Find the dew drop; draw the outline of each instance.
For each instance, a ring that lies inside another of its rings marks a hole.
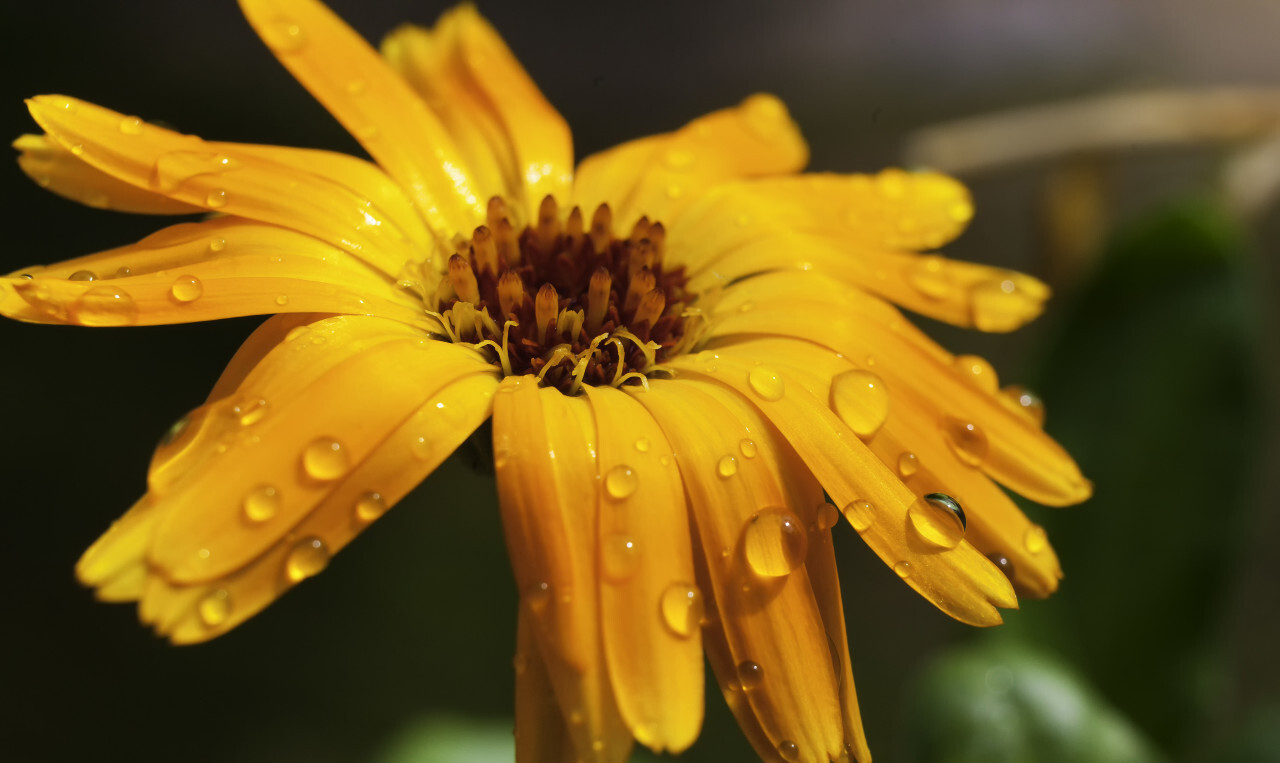
[[[138,313],[137,307],[130,295],[122,289],[105,285],[88,289],[71,307],[71,315],[80,323],[87,326],[120,326],[131,325],[136,322]]]
[[[897,468],[899,474],[904,480],[916,474],[919,468],[919,460],[915,453],[909,452],[904,452],[899,456]]]
[[[534,584],[526,591],[525,600],[533,613],[540,613],[545,611],[550,602],[552,595],[551,587],[549,583],[545,582],[539,582]]]
[[[857,500],[846,505],[842,512],[853,528],[860,533],[866,531],[872,524],[874,517],[874,508],[872,504],[864,500]]]
[[[962,378],[989,393],[994,393],[998,387],[997,375],[994,369],[986,359],[976,355],[961,355],[955,357],[953,363]]]
[[[894,565],[893,570],[899,577],[904,579],[908,577],[911,571],[909,562],[905,561],[900,561]]]
[[[738,470],[737,460],[734,456],[726,455],[720,459],[717,465],[717,472],[720,477],[727,478],[734,476]]]
[[[742,690],[749,691],[760,686],[763,679],[763,670],[759,664],[750,660],[740,662],[737,666],[738,682]]]
[[[1043,400],[1026,388],[1020,385],[1008,385],[1001,390],[1001,397],[1010,407],[1027,415],[1039,425],[1043,426],[1045,419],[1045,409]]]
[[[290,298],[286,295],[279,295],[275,298],[275,302],[277,305],[282,307],[288,304]]]
[[[817,525],[818,529],[824,531],[832,529],[838,523],[840,516],[840,512],[833,504],[824,501],[817,506]]]
[[[601,542],[601,563],[602,573],[605,579],[611,582],[618,583],[627,580],[633,576],[638,568],[640,559],[634,539],[628,535],[620,533],[616,533],[606,536]]]
[[[226,191],[222,189],[213,189],[207,195],[205,201],[206,205],[212,208],[220,208],[226,205],[228,199]]]
[[[690,583],[673,583],[664,590],[660,600],[660,609],[664,624],[675,635],[681,638],[689,638],[698,631],[705,614],[705,601],[697,586]]]
[[[231,607],[230,597],[228,591],[224,589],[218,589],[209,593],[201,599],[198,605],[198,613],[202,622],[208,627],[215,627],[225,622],[230,613]]]
[[[635,441],[634,445],[637,451],[642,452],[649,452],[651,445],[649,438],[640,438]]]
[[[97,280],[97,276],[92,270],[79,270],[68,276],[68,280],[75,281],[93,281]]]
[[[613,466],[606,474],[605,481],[605,489],[609,497],[615,500],[622,500],[632,495],[638,487],[638,477],[630,467],[625,465]]]
[[[264,522],[275,516],[278,512],[280,499],[276,487],[269,485],[261,485],[248,492],[241,503],[246,518],[253,522]]]
[[[297,22],[290,18],[281,16],[272,20],[263,28],[265,41],[270,47],[279,52],[288,53],[294,53],[300,51],[306,44],[306,36],[302,28]]]
[[[357,518],[364,522],[371,522],[382,516],[387,511],[387,504],[380,493],[371,491],[361,495],[356,502],[355,509]]]
[[[768,366],[761,365],[751,368],[748,377],[748,383],[752,390],[761,398],[768,401],[777,401],[783,397],[785,389],[784,381],[777,371]]]
[[[183,275],[176,279],[170,287],[170,293],[174,300],[181,303],[190,303],[200,298],[203,293],[203,283],[199,278],[193,275]]]
[[[971,288],[969,294],[974,326],[983,331],[1003,331],[1017,326],[1034,310],[1039,301],[1033,299],[1010,278],[990,280],[976,284]]]
[[[781,758],[789,763],[793,763],[801,758],[798,746],[796,743],[788,740],[784,740],[777,745],[778,754]]]
[[[1015,569],[1012,561],[1006,556],[998,552],[987,554],[987,558],[1001,570],[1009,580],[1013,580],[1015,573]]]
[[[76,156],[82,156],[85,150],[83,144],[78,143],[71,146],[70,149],[71,153]]]
[[[225,238],[219,237],[210,239],[208,247],[211,252],[215,253],[223,251],[225,248],[227,243]]]
[[[1033,525],[1026,530],[1024,537],[1024,545],[1027,551],[1032,554],[1038,554],[1044,551],[1048,544],[1047,535],[1044,529],[1038,525]]]
[[[304,451],[302,460],[305,471],[312,478],[319,481],[329,481],[339,478],[349,470],[349,455],[347,451],[338,441],[331,438],[323,437],[311,442]]]
[[[963,462],[971,466],[979,466],[988,453],[988,441],[986,435],[977,424],[949,416],[942,419],[941,426],[944,438],[956,456]]]
[[[930,493],[914,501],[908,509],[908,516],[917,535],[927,542],[943,548],[955,548],[963,538],[967,525],[967,520],[961,505],[950,496],[942,493]]]
[[[131,268],[127,266],[121,266],[115,271],[114,278],[126,278],[131,276],[132,274]]]
[[[884,423],[889,412],[889,397],[883,381],[876,375],[868,371],[855,369],[840,374],[833,379],[830,392],[830,406],[859,437],[868,438],[875,434]]]
[[[743,457],[749,459],[754,458],[758,452],[757,446],[753,440],[743,438],[739,443],[739,449]]]
[[[801,520],[791,511],[783,507],[769,507],[755,513],[744,525],[742,541],[748,563],[755,573],[763,577],[778,577],[787,575],[803,563],[807,554],[807,534]]]
[[[290,552],[286,564],[286,574],[291,581],[296,583],[313,576],[324,570],[330,560],[330,553],[325,543],[318,538],[311,536],[298,541]]]
[[[267,413],[268,401],[262,398],[252,398],[234,406],[231,411],[232,415],[236,417],[240,426],[250,426],[261,420]]]
[[[142,130],[142,121],[139,117],[133,116],[129,116],[122,119],[119,124],[119,128],[120,132],[126,135],[139,135]]]

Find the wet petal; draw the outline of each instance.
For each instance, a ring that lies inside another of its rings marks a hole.
[[[91,325],[146,325],[189,322],[247,315],[293,312],[320,312],[377,315],[428,329],[438,324],[426,315],[418,298],[391,284],[387,277],[344,251],[293,230],[233,217],[168,227],[134,244],[44,267],[25,268],[21,274],[0,278],[0,292],[14,296],[0,301],[0,313],[26,321]]]
[[[542,199],[549,194],[566,203],[573,172],[572,144],[568,126],[545,98],[495,30],[468,4],[447,11],[432,30],[404,25],[385,40],[382,49],[389,63],[407,80],[437,114],[473,168],[484,168],[485,190],[523,204],[522,222],[532,221]]]
[[[464,156],[439,120],[400,76],[353,30],[321,3],[310,0],[239,0],[243,13],[268,47],[313,96],[325,106],[379,163],[407,190],[426,221],[443,246],[454,233],[469,231],[484,221],[485,189],[478,187]]]
[[[718,183],[748,177],[772,175],[798,171],[808,161],[808,149],[782,102],[773,96],[760,94],[747,98],[740,106],[711,113],[672,133],[643,138],[588,157],[580,164],[573,192],[575,202],[585,210],[606,202],[612,206],[615,218],[625,230],[641,215],[663,222],[671,231],[681,212],[701,194]]]
[[[688,586],[694,581],[689,523],[683,488],[666,437],[651,415],[627,393],[612,387],[583,387],[595,418],[598,440],[600,515],[601,612],[606,654],[619,708],[638,742],[654,750],[684,751],[697,737],[703,719],[703,670],[700,631],[696,628],[673,628],[663,614],[663,599],[673,587]]]
[[[633,743],[616,705],[601,634],[596,527],[598,523],[596,436],[591,411],[584,397],[566,397],[557,390],[538,387],[533,377],[506,377],[494,403],[494,457],[504,528],[516,580],[522,595],[521,620],[537,646],[566,719],[579,758],[596,761],[620,761],[628,758]]]

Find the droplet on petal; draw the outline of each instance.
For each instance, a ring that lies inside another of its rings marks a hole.
[[[868,438],[875,434],[884,423],[889,411],[889,396],[883,381],[876,375],[868,371],[855,369],[840,374],[833,379],[830,392],[830,406],[859,437]]]
[[[790,573],[803,563],[807,554],[807,533],[799,517],[785,507],[770,507],[754,513],[744,526],[742,539],[747,561],[755,573],[763,577],[780,577]]]
[[[139,312],[131,296],[121,288],[104,285],[94,287],[85,292],[71,307],[71,315],[80,323],[87,326],[122,326],[135,324]]]
[[[842,513],[857,532],[862,533],[870,527],[874,518],[874,508],[872,504],[864,500],[859,500],[848,503],[844,508]]]
[[[313,576],[323,571],[329,562],[330,556],[327,546],[323,541],[315,537],[307,537],[297,542],[290,552],[286,562],[286,574],[291,581],[296,583]]]
[[[1033,525],[1026,530],[1024,537],[1024,545],[1027,551],[1032,554],[1038,554],[1044,551],[1048,544],[1047,535],[1043,527],[1037,525]]]
[[[717,465],[717,472],[721,478],[728,478],[734,476],[738,470],[737,460],[734,456],[726,455],[720,459]]]
[[[987,555],[987,558],[994,564],[1011,580],[1014,578],[1015,570],[1013,563],[1007,556],[998,552],[995,552]]]
[[[914,501],[908,509],[908,515],[912,526],[917,535],[930,544],[945,548],[955,548],[963,538],[967,525],[967,520],[960,504],[952,497],[942,493],[930,493]]]
[[[800,759],[800,753],[797,744],[788,740],[784,740],[777,745],[778,754],[781,758],[789,763],[793,763]]]
[[[777,401],[783,397],[785,390],[784,381],[777,371],[765,365],[761,365],[751,368],[748,377],[749,386],[761,398],[768,401]]]
[[[79,270],[68,276],[68,280],[75,281],[92,281],[97,280],[97,276],[93,271],[87,270]]]
[[[901,578],[906,579],[910,574],[910,563],[906,561],[900,561],[894,565],[893,571]]]
[[[616,533],[606,536],[601,543],[601,562],[602,574],[606,580],[616,583],[622,582],[632,577],[638,568],[640,559],[634,540],[631,536],[623,533]]]
[[[208,627],[215,627],[226,621],[231,609],[231,603],[229,593],[224,589],[218,589],[208,594],[200,600],[197,609],[202,622]]]
[[[905,452],[900,455],[898,462],[898,473],[904,479],[910,478],[919,470],[919,460],[915,453],[909,452]]]
[[[756,688],[762,683],[763,677],[763,668],[757,663],[750,660],[746,660],[739,663],[737,667],[737,671],[740,685],[742,690],[749,691]]]
[[[629,466],[619,465],[612,468],[606,473],[605,482],[605,489],[609,497],[615,500],[622,500],[633,494],[638,487],[639,481],[637,475]]]
[[[963,462],[971,466],[979,466],[987,455],[988,447],[988,441],[986,435],[977,424],[949,416],[942,419],[941,428],[945,439],[955,455]]]
[[[205,201],[206,205],[212,208],[220,208],[226,205],[228,199],[227,192],[222,189],[213,189],[207,195]]]
[[[997,375],[991,364],[985,359],[977,355],[961,355],[955,357],[953,363],[955,368],[964,379],[986,392],[994,394],[998,387]]]
[[[120,132],[126,135],[136,135],[141,134],[143,122],[139,117],[133,116],[123,117],[119,125]]]
[[[311,478],[320,481],[330,481],[336,479],[346,473],[349,468],[349,456],[347,451],[337,440],[322,437],[313,441],[304,451],[302,460],[304,469]]]
[[[1043,401],[1036,395],[1025,387],[1018,385],[1008,385],[1001,390],[1001,399],[1011,408],[1027,415],[1039,425],[1043,426],[1045,419],[1045,409]]]
[[[744,458],[754,458],[758,452],[758,448],[752,439],[742,439],[739,443],[739,449]]]
[[[660,606],[663,622],[679,638],[688,638],[698,631],[705,613],[705,603],[698,587],[690,583],[674,583],[665,589],[661,597]]]
[[[817,519],[816,523],[819,530],[829,530],[835,526],[838,522],[840,517],[840,512],[833,504],[824,501],[817,506]]]
[[[246,518],[253,522],[263,522],[275,516],[279,508],[279,495],[275,487],[270,485],[260,485],[247,493],[241,504]]]
[[[200,298],[203,293],[203,284],[199,278],[193,275],[183,275],[174,281],[170,288],[171,295],[175,301],[182,303],[190,303]]]

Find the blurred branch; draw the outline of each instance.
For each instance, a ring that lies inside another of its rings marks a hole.
[[[957,174],[970,174],[1022,163],[1044,161],[1077,154],[1255,138],[1280,131],[1280,90],[1269,88],[1219,88],[1200,91],[1164,90],[1106,95],[1050,105],[1016,109],[990,115],[953,121],[920,130],[908,138],[906,153],[907,162]]]

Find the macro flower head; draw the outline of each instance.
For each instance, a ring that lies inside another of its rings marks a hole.
[[[54,265],[24,268],[0,281],[0,312],[22,321],[120,327],[272,314],[234,356],[204,405],[179,420],[162,440],[148,469],[146,494],[83,555],[76,573],[106,601],[138,601],[140,619],[177,644],[205,641],[236,627],[309,576],[407,494],[488,420],[505,535],[520,596],[515,666],[517,758],[625,761],[634,744],[680,753],[696,740],[704,712],[704,653],[737,720],[762,759],[791,761],[871,760],[859,717],[831,534],[851,527],[902,581],[954,619],[994,626],[1019,595],[1046,597],[1062,574],[1045,535],[996,484],[1048,505],[1074,504],[1091,490],[1070,457],[1043,432],[1040,400],[1021,387],[999,387],[993,367],[977,356],[952,356],[913,326],[894,306],[977,330],[1010,331],[1036,316],[1049,290],[1033,277],[932,254],[961,232],[974,211],[966,188],[941,174],[890,169],[874,175],[802,174],[809,150],[782,103],[768,94],[586,158],[575,167],[569,130],[491,27],[468,5],[446,13],[432,29],[401,27],[376,52],[325,7],[309,0],[240,0],[249,22],[283,64],[357,139],[374,161],[318,150],[212,142],[65,96],[37,96],[28,105],[43,134],[19,137],[20,166],[44,188],[92,206],[149,214],[210,213],[125,246]]]

